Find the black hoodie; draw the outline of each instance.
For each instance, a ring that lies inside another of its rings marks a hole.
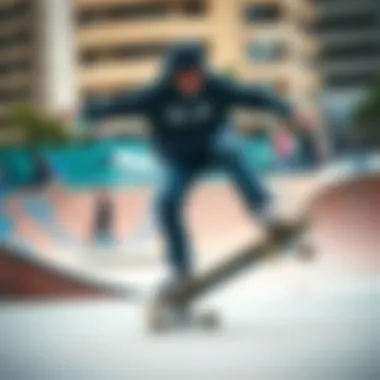
[[[292,109],[281,99],[260,89],[241,85],[212,73],[207,66],[203,47],[196,43],[182,43],[171,48],[166,57],[162,74],[153,84],[146,88],[122,94],[110,100],[102,102],[93,102],[86,105],[84,116],[91,120],[119,115],[138,114],[145,116],[150,122],[153,141],[159,150],[166,156],[180,156],[184,150],[196,149],[199,144],[207,144],[223,127],[228,119],[232,108],[239,107],[254,109],[265,109],[273,112],[282,117],[289,117]],[[178,93],[173,85],[173,75],[180,70],[193,68],[200,69],[205,73],[205,83],[200,94],[195,98],[187,98]]]

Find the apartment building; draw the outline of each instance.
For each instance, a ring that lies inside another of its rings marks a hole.
[[[208,51],[214,67],[236,75],[245,81],[280,88],[292,98],[301,101],[318,90],[318,79],[316,74],[307,63],[310,56],[315,53],[317,44],[313,38],[306,35],[304,25],[312,15],[312,10],[307,1],[303,0],[175,0],[76,0],[76,29],[77,53],[79,58],[78,69],[78,81],[80,90],[87,94],[109,91],[117,91],[128,86],[132,87],[149,80],[158,70],[160,59],[167,46],[176,41],[186,39],[197,39],[203,42]]]
[[[321,94],[322,106],[331,122],[344,125],[350,117],[350,112],[362,95],[380,73],[380,4],[378,0],[314,0],[315,20],[312,32],[320,41],[322,47],[318,56],[316,69],[320,72],[324,85]]]
[[[66,110],[75,106],[80,98],[108,95],[148,82],[159,71],[161,59],[167,47],[174,42],[188,39],[201,41],[206,47],[213,66],[248,83],[253,83],[275,88],[294,101],[313,104],[320,88],[319,76],[309,63],[318,50],[318,42],[307,33],[306,27],[314,18],[313,6],[307,0],[11,0],[6,2],[23,9],[28,4],[38,10],[37,21],[34,25],[38,43],[33,51],[38,63],[39,76],[33,78],[38,81],[29,96],[52,110]],[[1,54],[9,60],[10,54]],[[23,100],[17,97],[9,100]]]
[[[1,142],[17,139],[17,129],[10,125],[7,116],[8,107],[13,104],[26,103],[56,111],[66,106],[74,104],[75,87],[74,74],[76,67],[73,45],[69,43],[74,40],[67,30],[71,30],[72,19],[68,0],[1,0],[0,5],[0,106]]]
[[[36,87],[35,77],[35,73],[37,66],[37,55],[35,54],[36,44],[36,3],[33,1],[13,1],[9,0],[0,2],[0,104],[19,101],[32,101],[36,95],[35,91]]]

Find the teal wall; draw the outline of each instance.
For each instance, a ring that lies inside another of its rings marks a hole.
[[[159,166],[150,147],[146,142],[135,139],[105,141],[83,145],[76,145],[60,149],[45,149],[44,153],[54,169],[63,180],[70,186],[100,186],[106,184],[118,185],[119,184],[138,185],[155,181],[160,175]],[[12,183],[17,186],[27,185],[33,178],[34,167],[26,151],[21,149],[0,150],[0,165],[5,168]],[[243,151],[249,161],[253,163],[258,169],[263,170],[270,168],[274,161],[274,157],[270,141],[265,139],[247,139],[243,141]]]

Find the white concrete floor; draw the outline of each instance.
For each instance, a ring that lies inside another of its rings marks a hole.
[[[223,318],[223,326],[219,331],[209,332],[190,329],[153,337],[144,330],[143,303],[123,301],[83,301],[60,303],[4,303],[0,305],[0,380],[52,380],[152,379],[253,380],[315,380],[380,380],[380,276],[341,274],[332,266],[316,263],[306,267],[291,260],[275,264],[270,263],[255,272],[249,271],[242,277],[200,301],[198,307],[217,307]],[[150,290],[155,275],[140,276],[141,287]]]

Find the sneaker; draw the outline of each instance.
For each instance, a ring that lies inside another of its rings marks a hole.
[[[256,218],[261,228],[277,238],[277,237],[281,238],[282,236],[287,235],[292,228],[291,222],[285,220],[280,216],[275,208],[271,205],[261,210],[256,214]]]
[[[170,298],[173,293],[185,282],[189,280],[190,280],[190,276],[175,276],[177,277],[172,277],[163,281],[163,283],[159,286],[158,291],[158,296],[163,299]]]

